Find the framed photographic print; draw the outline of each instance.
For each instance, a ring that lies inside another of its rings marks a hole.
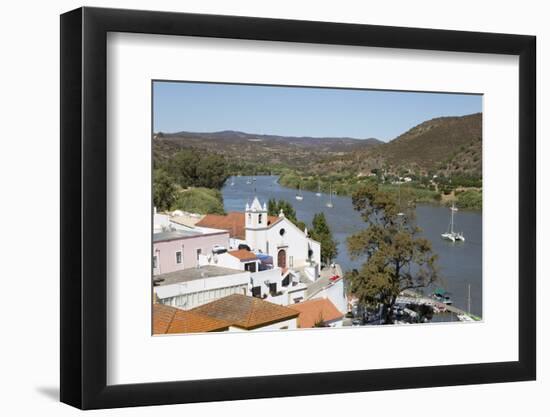
[[[83,8],[61,15],[61,401],[85,409],[531,380],[536,376],[535,257],[535,38],[530,36],[145,11]]]

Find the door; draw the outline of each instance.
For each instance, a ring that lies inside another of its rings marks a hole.
[[[281,268],[286,268],[286,252],[284,249],[280,249],[278,253],[278,266]]]

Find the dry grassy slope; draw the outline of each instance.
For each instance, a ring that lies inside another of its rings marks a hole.
[[[325,161],[318,168],[334,172],[345,171],[349,172],[366,173],[375,168],[387,168],[394,172],[402,168],[411,169],[417,173],[426,173],[430,171],[448,174],[464,174],[481,176],[482,168],[482,117],[481,113],[471,115],[456,117],[441,117],[424,122],[414,127],[386,144],[348,154],[341,157]]]
[[[390,163],[407,162],[416,162],[420,160],[426,165],[435,165],[446,159],[454,152],[462,146],[468,146],[474,141],[481,141],[481,113],[462,117],[448,117],[433,119],[414,127],[386,145],[382,146],[380,150]]]

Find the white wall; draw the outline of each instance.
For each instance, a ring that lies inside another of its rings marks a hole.
[[[29,295],[24,301],[17,297],[4,297],[0,307],[2,317],[12,317],[17,310],[18,320],[4,320],[0,362],[3,377],[0,386],[4,394],[0,409],[6,415],[76,416],[82,413],[57,402],[59,370],[58,278],[59,274],[59,172],[58,168],[59,90],[59,13],[82,5],[246,15],[393,25],[533,34],[538,34],[539,111],[539,193],[548,188],[550,180],[550,164],[541,164],[550,159],[550,143],[546,140],[550,135],[548,118],[542,118],[549,108],[550,84],[548,80],[550,52],[550,29],[545,2],[533,0],[515,1],[490,1],[466,0],[459,2],[395,0],[391,2],[311,1],[282,0],[265,2],[250,0],[186,0],[158,0],[154,2],[142,0],[102,0],[41,2],[32,0],[25,2],[4,2],[0,27],[3,57],[0,69],[4,82],[0,106],[5,128],[0,159],[3,197],[7,201],[0,207],[2,220],[11,218],[15,209],[22,213],[30,207],[41,207],[41,232],[50,241],[34,253],[32,263],[27,252],[12,251],[12,247],[24,247],[26,235],[21,234],[17,222],[3,222],[5,239],[1,243],[4,257],[2,276],[18,276],[22,291]],[[99,411],[92,414],[99,416],[156,416],[182,414],[208,416],[279,416],[281,408],[291,410],[296,414],[313,413],[317,416],[338,416],[344,413],[382,415],[396,402],[406,405],[407,417],[426,416],[426,410],[444,410],[446,417],[496,415],[502,416],[543,415],[547,412],[547,393],[550,389],[550,363],[545,354],[539,356],[539,381],[535,382],[303,397]],[[541,217],[540,213],[550,213],[550,193],[539,194],[539,234],[550,235],[550,219]],[[539,353],[550,351],[550,328],[540,315],[538,330]],[[539,267],[539,296],[550,293],[550,282]],[[550,251],[550,244],[540,239],[538,260],[543,260]],[[538,302],[539,313],[547,308],[543,303]]]
[[[306,264],[308,253],[308,243],[311,242],[311,248],[314,253],[313,258],[316,262],[320,262],[320,245],[315,241],[306,238],[301,230],[285,218],[284,220],[280,221],[269,229],[268,228],[267,234],[269,242],[269,254],[273,257],[274,265],[277,267],[279,246],[288,245],[286,252],[286,266],[291,268],[294,267],[300,267]],[[280,235],[280,230],[284,228],[285,232],[283,236]],[[290,257],[293,257],[293,263],[291,263]]]
[[[167,304],[172,306],[186,309],[190,309],[207,303],[231,294],[240,294],[249,295],[250,274],[247,270],[246,272],[229,275],[210,277],[179,283],[154,287],[154,291],[163,304]]]

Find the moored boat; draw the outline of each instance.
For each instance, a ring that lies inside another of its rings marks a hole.
[[[441,234],[441,238],[454,242],[460,241],[464,242],[465,238],[462,232],[456,232],[454,229],[454,218],[455,212],[459,211],[458,210],[455,206],[454,201],[453,204],[451,208],[450,207],[451,213],[450,223],[447,232]]]

